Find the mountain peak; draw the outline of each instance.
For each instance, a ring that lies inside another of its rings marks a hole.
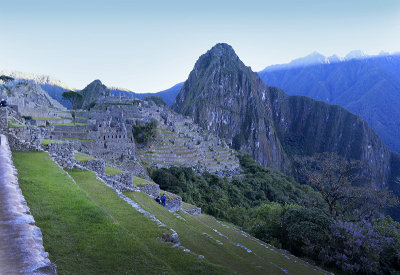
[[[97,79],[93,81],[87,86],[96,85],[103,85],[103,83],[98,79]]]
[[[83,96],[83,103],[82,108],[86,108],[91,104],[97,102],[98,99],[110,95],[110,91],[109,90],[100,80],[96,79],[84,88],[81,92]]]
[[[359,50],[352,50],[354,51],[350,51],[345,57],[346,60],[357,59],[362,59],[367,57],[367,56],[363,51]]]
[[[209,53],[215,56],[220,56],[228,54],[231,54],[236,55],[236,54],[233,48],[229,44],[225,43],[218,43],[210,49],[207,53]]]

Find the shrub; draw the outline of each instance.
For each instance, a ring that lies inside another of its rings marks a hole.
[[[140,144],[147,144],[153,139],[156,137],[157,122],[154,118],[152,120],[144,125],[133,125],[133,134],[136,142]]]

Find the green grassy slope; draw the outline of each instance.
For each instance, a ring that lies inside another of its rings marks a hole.
[[[58,267],[59,274],[199,274],[224,274],[229,273],[228,269],[211,264],[205,260],[184,252],[158,240],[159,236],[168,229],[160,227],[127,204],[112,190],[97,180],[92,172],[84,171],[71,171],[71,175],[75,178],[77,185],[60,169],[51,160],[47,153],[39,152],[13,152],[14,163],[17,169],[20,186],[37,224],[42,230],[45,248],[50,254],[50,258]]]
[[[320,274],[325,272],[289,254],[283,252],[248,235],[232,226],[220,222],[210,216],[204,214],[196,216],[192,216],[180,211],[176,214],[171,213],[155,202],[147,195],[141,192],[126,192],[125,195],[137,202],[147,211],[155,215],[158,219],[169,227],[174,229],[179,235],[182,245],[195,253],[203,255],[210,261],[216,264],[226,265],[236,272],[243,274],[282,274],[286,271],[291,273],[300,274]],[[245,248],[252,250],[249,253]]]

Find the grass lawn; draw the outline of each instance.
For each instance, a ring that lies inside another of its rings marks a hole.
[[[59,140],[45,139],[41,139],[41,145],[47,145],[51,143],[63,143],[63,142]]]
[[[197,206],[184,202],[182,202],[182,208],[185,210],[191,210],[197,208]]]
[[[105,168],[105,174],[108,175],[116,175],[124,173],[125,172],[119,169],[114,168],[110,166],[106,165]]]
[[[92,139],[81,139],[70,137],[64,137],[61,139],[66,140],[78,140],[82,142],[94,142],[94,140]]]
[[[42,121],[51,120],[63,120],[63,118],[57,117],[49,117],[45,118],[33,117],[32,120]]]
[[[51,261],[57,264],[59,274],[225,274],[230,273],[227,269],[191,255],[160,241],[157,238],[168,229],[159,226],[135,210],[118,196],[114,191],[96,179],[95,174],[89,171],[74,170],[69,173],[75,180],[77,185],[52,161],[46,152],[13,152],[14,163],[17,169],[20,186],[37,224],[42,230],[45,248],[50,254]]]
[[[10,122],[8,122],[8,128],[19,128],[27,126],[23,124],[14,124]]]
[[[95,157],[85,154],[77,152],[75,152],[74,155],[74,159],[77,161],[85,162],[86,161],[93,160],[97,159]]]
[[[84,123],[76,123],[70,122],[72,123],[57,124],[58,123],[52,125],[59,126],[86,126],[86,124]]]
[[[146,210],[155,215],[158,219],[169,227],[174,229],[178,233],[183,246],[198,254],[202,254],[207,259],[216,264],[224,265],[241,274],[283,274],[285,269],[288,273],[300,274],[323,274],[324,272],[293,256],[285,253],[242,232],[236,228],[217,221],[212,217],[204,214],[192,216],[180,211],[178,213],[184,220],[180,219],[158,204],[147,195],[141,192],[127,192],[124,194],[137,202]],[[244,248],[237,245],[238,243],[251,250],[255,253],[248,253]],[[219,244],[216,240],[224,244]]]
[[[134,176],[133,177],[133,185],[136,185],[145,184],[152,183],[147,180]]]

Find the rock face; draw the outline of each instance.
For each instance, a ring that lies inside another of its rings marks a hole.
[[[99,80],[94,80],[94,81],[84,88],[81,92],[83,96],[83,101],[82,108],[84,109],[88,108],[91,104],[96,103],[98,99],[104,98],[109,95],[110,95],[110,92],[106,86],[102,84],[103,83]]]
[[[36,117],[56,117],[58,111],[66,111],[66,108],[62,106],[59,102],[50,97],[39,85],[32,81],[24,80],[16,80],[9,83],[0,86],[0,97],[8,100],[9,107],[13,106],[14,109],[19,112],[20,115]]]
[[[365,165],[364,173],[370,177],[374,184],[381,186],[387,182],[390,174],[390,152],[371,128],[362,119],[340,107],[331,105],[300,96],[289,96],[279,89],[269,87],[261,81],[260,77],[242,63],[230,45],[225,44],[218,44],[199,58],[173,105],[173,109],[185,115],[189,115],[204,128],[217,134],[228,141],[235,149],[248,151],[259,162],[282,171],[291,171],[291,159],[297,155],[308,155],[326,151],[335,152],[344,157],[362,161]]]
[[[280,170],[287,168],[286,156],[276,132],[272,119],[272,105],[268,97],[269,90],[259,77],[242,63],[230,45],[224,44],[218,44],[200,57],[176,99],[173,109],[185,115],[193,117],[194,121],[207,130],[214,132],[232,144],[233,148],[250,152],[259,163],[274,167]]]

